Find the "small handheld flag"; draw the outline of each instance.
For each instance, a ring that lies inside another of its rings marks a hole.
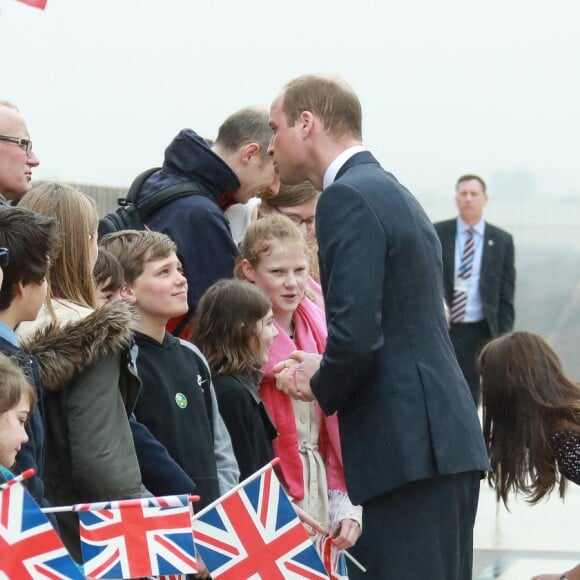
[[[92,504],[82,504],[74,506],[79,515],[81,544],[86,575],[97,578],[127,578],[178,574],[197,573],[198,569],[195,554],[191,521],[191,512],[188,495]]]
[[[195,544],[214,580],[238,580],[242,578],[251,578],[267,580],[329,579],[324,566],[308,534],[296,515],[270,464],[243,482],[233,494],[227,494],[194,516]]]
[[[7,482],[0,491],[0,578],[6,578],[22,580],[83,580],[83,576],[70,556],[53,527],[25,488],[17,482],[18,477]],[[19,479],[25,479],[24,474]]]

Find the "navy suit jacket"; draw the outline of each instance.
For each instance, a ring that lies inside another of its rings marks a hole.
[[[443,308],[441,247],[433,226],[417,201],[392,175],[384,171],[371,154],[365,151],[352,156],[339,171],[336,181],[323,192],[317,206],[316,225],[319,248],[320,271],[328,324],[328,340],[319,371],[311,380],[312,389],[326,414],[338,411],[343,458],[349,495],[356,505],[412,481],[474,470],[489,470],[489,465],[476,409],[450,343]]]
[[[507,232],[486,222],[485,227],[479,286],[482,302],[484,317],[488,324],[491,336],[495,337],[512,330],[514,322],[514,298],[515,284],[514,245],[512,236]],[[455,253],[457,226],[457,218],[436,223],[435,228],[439,237],[442,247],[445,298],[448,305],[452,304],[454,281]]]

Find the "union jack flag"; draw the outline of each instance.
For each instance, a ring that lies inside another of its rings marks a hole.
[[[184,495],[93,504],[82,504],[75,506],[80,522],[80,532],[85,574],[97,578],[127,578],[192,573],[197,573],[198,569],[195,555],[191,522],[191,513],[188,497]]]
[[[314,543],[328,573],[328,578],[331,580],[348,580],[348,573],[344,553],[336,548],[332,543],[332,537],[328,534],[317,534]]]
[[[8,484],[0,492],[0,580],[23,579],[41,580],[83,580],[84,577],[68,553],[55,530],[25,488],[18,483],[12,484]]]
[[[258,478],[251,481],[234,494],[226,498],[211,510],[194,520],[195,540],[196,546],[214,580],[238,580],[242,579],[263,580],[312,580],[329,579],[313,543],[298,518],[273,471],[269,469]]]

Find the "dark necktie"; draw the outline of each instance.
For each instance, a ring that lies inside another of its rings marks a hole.
[[[475,242],[474,235],[475,231],[472,227],[467,230],[468,235],[464,247],[458,273],[457,278],[467,282],[471,276],[475,250]],[[452,323],[457,323],[462,321],[465,315],[468,295],[465,290],[454,290],[450,314]]]

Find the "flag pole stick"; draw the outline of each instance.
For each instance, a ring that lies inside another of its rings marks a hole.
[[[78,504],[63,506],[54,506],[40,509],[44,513],[52,513],[88,511],[92,511],[100,509],[111,509],[106,507],[112,502],[101,502],[99,503]],[[125,500],[115,500],[123,502],[123,507],[138,507],[145,506],[146,502],[151,499],[163,499],[167,496],[162,497],[140,498]],[[196,502],[200,500],[200,496],[194,495],[188,495],[188,502]]]
[[[346,557],[356,566],[364,573],[366,573],[367,569],[353,556],[345,549],[346,550],[343,550],[345,557]]]
[[[264,466],[231,489],[214,501],[198,512],[193,514],[192,521],[196,520],[228,498],[236,493],[246,485],[260,476],[267,471],[271,469],[281,461],[276,457],[269,463]]]
[[[20,474],[13,477],[4,483],[0,485],[0,490],[6,488],[30,478],[36,473],[34,468],[29,468]]]

